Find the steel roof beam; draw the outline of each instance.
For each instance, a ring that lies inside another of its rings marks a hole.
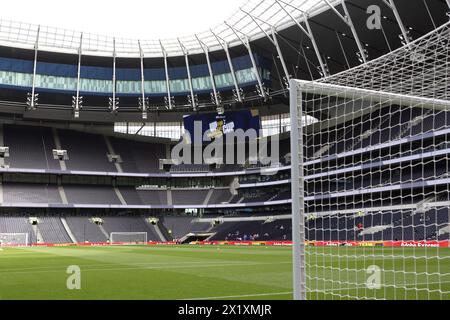
[[[190,70],[189,56],[189,53],[187,49],[180,40],[179,38],[178,40],[179,44],[185,58],[185,62],[188,78],[188,82],[190,91],[191,101],[191,106],[195,112],[197,108],[197,103],[196,98],[194,93],[193,84],[192,78]]]
[[[267,99],[268,97],[266,90],[264,87],[256,64],[248,37],[243,38],[238,32],[243,33],[237,30],[226,22],[224,22],[227,27],[231,29],[238,38],[240,41],[246,48],[248,52],[253,67],[253,71],[258,83],[257,86],[259,93],[262,98]]]
[[[409,44],[410,42],[410,37],[403,23],[398,11],[394,2],[394,0],[382,0],[393,12],[396,19],[397,23],[399,26],[403,37],[406,44]]]
[[[363,47],[355,28],[352,20],[345,3],[345,0],[341,0],[341,4],[344,10],[345,14],[346,15],[342,15],[329,1],[330,0],[324,0],[327,4],[336,15],[350,28],[354,38],[360,54],[363,61],[365,64],[367,61],[366,52]]]
[[[226,53],[228,63],[232,77],[235,88],[236,95],[236,99],[237,101],[242,103],[243,102],[243,98],[237,79],[235,71],[230,54],[228,44],[211,30],[210,30],[213,35],[214,35],[218,42]]]
[[[278,57],[281,63],[285,77],[284,85],[288,90],[289,88],[289,81],[291,77],[287,69],[287,67],[281,50],[276,36],[276,32],[275,27],[269,24],[271,27],[271,35],[269,35],[263,27],[258,23],[257,19],[260,20],[259,18],[255,18],[254,16],[247,12],[245,12],[242,8],[241,11],[248,15],[254,22],[258,27],[266,36],[276,49]],[[262,21],[263,22],[267,24],[269,23]]]
[[[309,21],[309,16],[299,9],[281,0],[275,0],[289,17],[290,17],[300,29],[310,40],[313,46],[314,51],[319,63],[321,69],[324,76],[330,75],[328,69],[323,61],[322,55],[321,55],[314,35],[311,28]],[[281,3],[293,8],[303,13],[303,21],[308,29],[306,31],[298,20],[295,18]]]
[[[213,102],[218,108],[221,104],[221,102],[217,91],[216,84],[211,64],[209,54],[209,48],[199,39],[197,35],[195,35],[196,38],[203,50],[206,57],[210,78],[211,83],[213,92]]]

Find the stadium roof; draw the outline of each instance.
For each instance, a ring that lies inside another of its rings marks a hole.
[[[222,49],[222,45],[235,46],[240,45],[248,39],[250,41],[264,37],[272,32],[282,30],[294,24],[294,19],[299,20],[308,15],[312,16],[340,3],[340,0],[243,0],[242,6],[236,9],[235,13],[221,23],[209,26],[206,30],[198,30],[199,33],[188,36],[176,37],[169,39],[154,39],[120,38],[112,34],[104,35],[50,27],[44,25],[21,23],[8,20],[0,20],[0,45],[12,46],[33,49],[37,44],[40,50],[75,53],[81,48],[83,54],[105,56],[112,56],[114,52],[120,57],[140,57],[141,51],[147,57],[160,57],[165,52],[170,56],[181,55],[186,51],[191,54],[200,53],[206,48],[211,51]],[[189,16],[185,21],[173,22],[181,26],[189,22]],[[80,18],[71,14],[71,19],[76,20]],[[167,16],[170,22],[170,12]]]

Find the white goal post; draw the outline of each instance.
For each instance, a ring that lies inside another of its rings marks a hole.
[[[450,128],[450,56],[448,48],[450,41],[450,22],[429,34],[387,55],[336,75],[314,81],[290,80],[292,218],[294,299],[302,300],[307,299],[447,299],[450,295],[450,271],[447,267],[450,262]]]
[[[110,243],[113,244],[121,243],[130,244],[144,244],[148,242],[147,239],[147,232],[111,232],[110,235]]]
[[[0,245],[1,247],[12,246],[28,246],[29,242],[29,237],[28,233],[0,233]]]

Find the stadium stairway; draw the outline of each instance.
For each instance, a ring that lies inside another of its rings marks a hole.
[[[32,225],[32,229],[34,233],[35,237],[37,241],[37,243],[44,243],[44,240],[40,231],[38,227],[38,225]]]
[[[170,234],[165,226],[161,220],[159,220],[157,224],[158,227],[160,231],[166,240],[167,241],[172,241],[173,239],[173,238]]]
[[[63,217],[61,217],[61,222],[63,226],[69,237],[73,243],[78,243],[77,239],[76,238],[72,232],[68,224],[66,219]]]
[[[127,204],[127,203],[120,191],[119,188],[115,187],[114,186],[114,191],[121,204],[126,206]]]
[[[103,135],[109,154],[112,155],[117,155],[115,152],[115,151],[109,138],[110,137],[104,136]],[[117,172],[122,173],[123,173],[123,170],[121,165],[119,162],[115,162],[114,164],[116,168]]]
[[[108,238],[108,241],[110,237],[106,230],[104,229],[103,225],[99,224],[98,225],[98,226],[101,232],[103,233],[107,240]]]
[[[167,203],[170,207],[171,206],[173,205],[173,201],[172,192],[169,188],[167,191]]]
[[[153,225],[153,227],[156,233],[162,242],[166,242],[167,240],[164,236],[159,227],[159,226],[158,222],[157,224]]]
[[[208,192],[205,199],[203,203],[203,205],[206,205],[204,206],[208,205],[212,195],[214,191],[214,188],[211,188]]]
[[[61,150],[62,150],[61,143],[58,133],[57,129],[56,128],[52,128],[52,133],[56,149]],[[67,170],[67,166],[65,161],[64,160],[60,160],[59,162],[60,168],[62,171],[66,171]]]

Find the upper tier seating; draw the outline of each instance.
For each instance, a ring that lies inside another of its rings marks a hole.
[[[53,158],[52,150],[55,149],[55,143],[53,138],[51,129],[44,127],[39,127],[12,125],[4,125],[3,128],[4,142],[4,146],[9,147],[9,157],[6,162],[11,168],[32,169],[53,169],[58,170],[60,169],[59,162]]]

